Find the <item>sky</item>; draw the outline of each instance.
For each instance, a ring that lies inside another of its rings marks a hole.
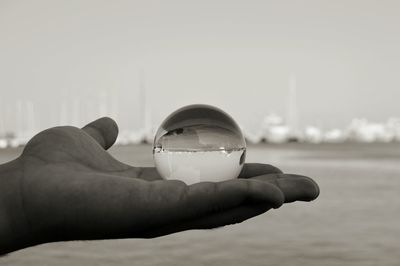
[[[41,129],[67,122],[82,125],[100,114],[109,115],[116,119],[122,129],[134,129],[142,126],[140,83],[145,83],[147,108],[151,111],[152,123],[156,128],[166,116],[179,107],[195,103],[211,104],[226,110],[241,126],[253,129],[259,127],[264,115],[272,112],[285,117],[289,98],[289,80],[295,76],[297,87],[297,104],[298,122],[300,126],[312,125],[324,128],[345,127],[355,117],[364,117],[373,121],[384,121],[393,116],[400,117],[400,80],[398,76],[400,68],[400,1],[339,0],[335,1],[317,0],[292,1],[218,0],[193,1],[189,0],[103,1],[76,0],[68,1],[46,0],[27,1],[13,0],[0,0],[0,116],[4,128],[16,128],[16,102],[31,101],[33,107],[21,110],[33,110],[37,128]],[[108,102],[109,109],[102,108],[102,102]]]

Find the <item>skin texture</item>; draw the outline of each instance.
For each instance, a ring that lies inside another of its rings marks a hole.
[[[314,200],[319,194],[318,185],[309,177],[283,173],[278,168],[263,164],[246,164],[238,179],[215,183],[203,182],[188,186],[181,181],[169,180],[162,180],[155,168],[144,168],[127,165],[113,158],[106,150],[113,145],[118,134],[118,127],[112,119],[104,117],[93,122],[81,129],[67,126],[48,129],[41,132],[31,139],[20,156],[15,160],[0,166],[0,255],[38,244],[60,241],[129,238],[152,238],[191,229],[209,229],[242,222],[247,219],[261,214],[272,208],[278,208],[284,203]]]

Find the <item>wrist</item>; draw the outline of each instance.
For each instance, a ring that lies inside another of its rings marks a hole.
[[[30,229],[29,223],[25,214],[24,204],[24,200],[22,192],[23,172],[22,161],[19,158],[5,164],[0,165],[0,255],[30,246],[35,244],[33,240],[32,233]]]

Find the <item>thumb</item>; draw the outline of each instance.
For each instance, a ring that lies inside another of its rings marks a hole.
[[[94,139],[98,143],[105,149],[107,149],[111,147],[115,142],[117,138],[118,134],[118,127],[115,121],[112,119],[108,117],[103,117],[101,118],[96,120],[88,124],[81,129],[84,131]]]

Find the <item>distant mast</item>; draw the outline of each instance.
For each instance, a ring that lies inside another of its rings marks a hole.
[[[140,97],[140,117],[142,124],[142,131],[143,136],[142,136],[144,141],[149,142],[152,137],[152,122],[151,111],[149,107],[148,100],[148,96],[146,86],[145,77],[145,73],[143,69],[141,69],[139,75]]]
[[[3,136],[4,138],[6,133],[5,122],[5,112],[1,98],[0,99],[0,141]]]
[[[27,101],[26,105],[27,119],[28,117],[27,125],[27,129],[26,133],[24,137],[24,145],[37,133],[36,120],[36,116],[34,103],[31,101]]]
[[[297,89],[296,76],[292,74],[289,79],[289,91],[287,107],[287,124],[289,128],[289,140],[293,141],[298,140],[298,116],[297,95]]]

